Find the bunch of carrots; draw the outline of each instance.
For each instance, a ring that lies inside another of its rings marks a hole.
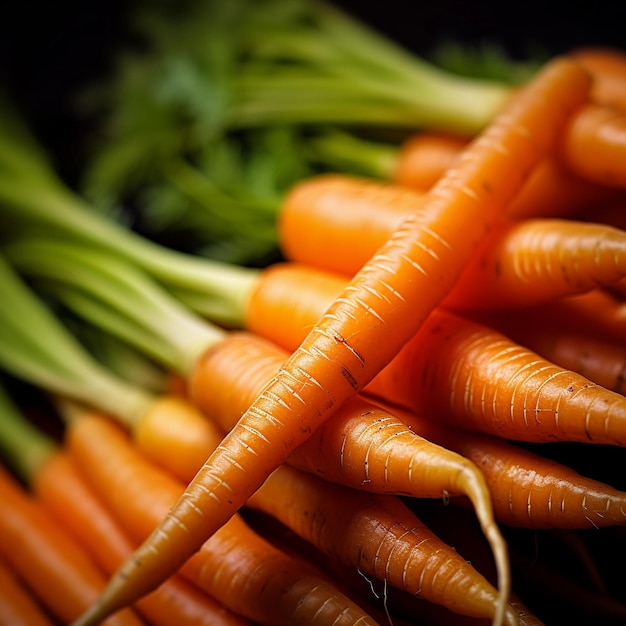
[[[610,561],[623,543],[626,520],[626,483],[617,471],[626,443],[624,284],[626,273],[626,227],[621,216],[626,178],[622,127],[626,118],[626,57],[617,50],[588,48],[550,59],[521,85],[508,91],[485,124],[462,132],[423,128],[404,143],[382,171],[327,171],[297,179],[280,200],[274,227],[282,259],[260,268],[171,249],[98,212],[81,192],[63,181],[46,152],[7,98],[0,103],[0,284],[4,302],[0,317],[0,624],[268,625],[540,625],[583,614],[603,623],[624,623],[626,607]]]

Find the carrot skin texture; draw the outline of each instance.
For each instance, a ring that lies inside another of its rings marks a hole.
[[[48,617],[31,591],[26,588],[3,557],[0,561],[0,626],[53,626],[52,620]]]
[[[626,446],[626,398],[596,384],[576,373],[557,366],[498,332],[458,315],[439,309],[390,364],[366,388],[367,393],[419,413],[433,413],[442,422],[462,429],[483,431],[507,439],[531,442],[570,441]],[[432,353],[439,355],[435,361],[427,357]]]
[[[382,409],[358,395],[346,403],[287,458],[287,462],[296,468],[317,474],[327,480],[370,492],[432,498],[440,498],[450,494],[474,493],[473,499],[477,509],[484,509],[478,494],[480,479],[472,476],[475,470],[465,459],[413,433],[392,411]],[[189,387],[192,401],[225,431],[231,430],[239,415],[282,364],[288,353],[260,337],[244,332],[232,332],[227,339],[204,355],[194,372]],[[486,513],[480,517],[487,523]]]
[[[599,481],[583,476],[565,465],[534,453],[503,439],[479,433],[451,428],[441,424],[435,419],[419,416],[413,412],[395,407],[397,414],[411,429],[427,438],[461,454],[473,462],[483,471],[490,488],[498,521],[510,526],[538,529],[573,529],[594,528],[626,524],[626,493]]]
[[[132,552],[134,545],[91,491],[67,453],[63,450],[59,450],[46,459],[33,478],[32,488],[37,497],[96,561],[104,573],[111,575]],[[136,609],[154,626],[244,626],[245,622],[227,611],[212,599],[187,582],[176,577],[167,580],[155,590],[136,603]]]
[[[523,184],[531,169],[553,149],[569,116],[586,100],[589,84],[588,75],[569,59],[559,58],[552,61],[465,151],[456,168],[451,169],[428,193],[429,198],[416,213],[407,216],[402,225],[362,269],[242,417],[237,427],[230,431],[159,526],[109,582],[106,592],[75,626],[87,626],[152,590],[187,560],[202,544],[230,519],[278,465],[346,400],[359,391],[383,368],[446,295],[496,219]]]
[[[376,623],[344,596],[298,565],[291,559],[271,546],[247,526],[237,514],[181,567],[180,574],[217,599],[233,611],[255,623],[273,626],[296,624],[358,624],[362,626],[372,626]],[[111,420],[99,414],[92,413],[81,416],[72,423],[67,433],[68,449],[92,486],[101,496],[120,523],[138,542],[151,532],[184,488],[184,483],[150,461],[142,454],[123,430]]]
[[[543,325],[534,324],[530,327],[513,322],[508,324],[504,320],[496,327],[508,336],[539,354],[546,359],[562,367],[578,373],[605,388],[626,396],[626,357],[623,344],[598,337],[591,336],[580,330],[564,330],[547,319]]]
[[[458,310],[514,308],[524,308],[559,298],[584,293],[600,286],[609,286],[624,278],[626,271],[626,232],[606,225],[560,219],[531,219],[518,222],[500,224],[466,269],[460,281],[443,302],[443,306]]]
[[[497,591],[452,548],[442,542],[394,496],[367,494],[338,485],[325,484],[319,478],[282,465],[272,473],[262,488],[250,498],[249,505],[273,516],[330,556],[391,585],[465,615],[493,618],[497,601]]]
[[[87,555],[54,519],[48,515],[41,505],[26,492],[4,468],[0,468],[0,498],[3,504],[0,519],[0,552],[33,591],[49,612],[64,623],[77,618],[96,598],[105,585],[105,577]],[[125,609],[108,618],[104,623],[108,626],[138,626],[143,623],[131,610]]]

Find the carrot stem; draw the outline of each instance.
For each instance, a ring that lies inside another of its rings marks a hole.
[[[37,295],[26,285],[4,257],[0,255],[0,280],[4,306],[0,307],[0,361],[7,370],[19,377],[61,394],[67,394],[83,401],[105,407],[128,423],[133,423],[145,410],[151,400],[150,394],[137,387],[127,383],[99,364],[83,347]]]
[[[127,228],[100,215],[84,200],[67,186],[54,171],[46,155],[16,115],[0,102],[0,165],[0,198],[4,215],[2,232],[13,232],[17,229],[38,233],[45,232],[54,233],[114,252],[133,262],[164,284],[203,293],[207,303],[214,298],[210,305],[214,319],[228,325],[237,325],[240,321],[238,315],[256,279],[256,272],[246,268],[181,253],[150,241]],[[234,300],[239,306],[230,307]]]
[[[4,250],[11,263],[30,278],[36,277],[53,282],[53,290],[58,283],[66,289],[60,299],[72,305],[105,328],[159,360],[163,365],[185,375],[191,370],[200,354],[223,336],[223,331],[193,314],[133,264],[103,250],[96,250],[74,243],[42,238],[23,238],[6,244]]]

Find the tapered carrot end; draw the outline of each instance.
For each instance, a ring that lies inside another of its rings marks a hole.
[[[97,603],[93,605],[76,620],[70,626],[96,626],[101,623],[112,614],[104,604],[100,600]]]
[[[116,583],[118,579],[114,577],[103,591],[99,598],[80,616],[69,626],[98,626],[115,613],[125,608],[132,603],[121,597],[119,585]]]

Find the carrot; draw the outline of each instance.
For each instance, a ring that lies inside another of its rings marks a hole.
[[[590,91],[590,99],[599,104],[626,110],[626,53],[618,48],[598,45],[594,46],[581,46],[568,53],[589,72],[593,79]]]
[[[322,463],[312,467],[305,451],[300,456],[296,450],[292,456],[305,458],[304,465],[318,470],[325,479],[333,479],[374,492],[411,494],[437,497],[449,493],[477,493],[472,497],[481,511],[486,508],[486,512],[480,515],[488,521],[490,515],[488,503],[483,503],[486,492],[480,493],[482,476],[463,459],[445,450],[440,450],[438,464],[449,469],[438,485],[431,479],[428,486],[420,484],[422,456],[426,456],[429,449],[435,447],[407,431],[397,419],[395,429],[391,416],[386,419],[383,439],[388,443],[391,438],[398,446],[405,440],[406,447],[415,446],[407,461],[413,469],[400,474],[410,476],[410,483],[398,481],[391,469],[383,475],[369,477],[367,468],[375,463],[376,455],[373,451],[377,442],[362,433],[380,428],[381,418],[370,420],[370,413],[373,417],[388,416],[374,407],[367,411],[367,406],[355,405],[350,423],[343,420],[335,429],[338,435],[325,438],[314,436],[302,445],[316,453],[322,443],[333,443],[345,453],[346,465],[355,467],[350,472],[338,467],[340,454],[328,449],[326,455],[320,455]],[[142,436],[135,438],[139,449],[153,461],[164,467],[171,465],[171,457],[186,457],[189,461],[189,474],[181,473],[180,478],[187,482],[192,477],[202,461],[221,440],[219,429],[209,436],[206,428],[207,420],[200,417],[184,399],[174,397],[158,404],[143,423]],[[452,582],[446,586],[446,596],[435,596],[429,588],[422,588],[419,595],[434,602],[445,602],[459,610],[463,608],[453,597],[459,593],[465,600],[464,610],[473,613],[480,610],[484,616],[492,616],[497,596],[495,589],[489,591],[477,580],[470,582],[475,573],[469,569],[461,579],[461,585],[469,585],[474,592],[462,591]],[[405,562],[386,564],[386,579],[391,584],[397,584],[413,593],[418,593],[404,569]],[[447,547],[439,547],[427,560],[426,564],[430,571],[436,571],[438,562],[441,569],[437,577],[442,576],[449,565],[444,561],[439,563],[437,555],[453,558]],[[254,496],[264,509],[276,498],[275,490],[264,483]],[[306,508],[309,497],[291,478],[292,492],[289,502],[292,508],[297,504]],[[368,445],[360,454],[365,456],[365,461],[359,461],[357,452],[351,455],[351,448],[364,445],[345,443],[353,438],[369,440]],[[356,504],[363,500],[367,507],[371,506],[371,497],[359,493],[345,496]],[[411,564],[412,571],[417,572],[425,564],[416,555],[423,552],[423,545],[414,555]],[[378,564],[366,560],[359,564],[361,570],[374,576],[380,572],[370,570]],[[409,533],[393,550],[405,550],[416,537]],[[403,518],[405,527],[419,522],[405,517],[395,518],[398,525]],[[188,438],[195,438],[195,452],[188,450]],[[226,389],[228,381],[217,380],[217,388]],[[278,481],[282,473],[290,471],[285,468],[279,468],[274,483]],[[328,431],[335,418],[321,427],[319,431]],[[386,517],[377,523],[382,529],[390,521]],[[245,348],[254,348],[255,342],[245,340]],[[245,403],[245,394],[237,394],[237,389],[233,389],[233,397],[244,395],[240,403]],[[438,542],[433,535],[426,544],[434,545]],[[309,539],[319,546],[319,539],[313,534]],[[302,530],[301,524],[294,527],[283,518],[293,530]],[[342,507],[340,517],[345,521],[347,512]],[[374,524],[375,515],[370,511],[369,523]],[[333,558],[342,542],[338,542],[332,552]],[[389,502],[386,509],[395,510],[396,506]],[[456,568],[459,573],[466,564],[457,564]],[[326,487],[319,484],[322,499]],[[422,575],[422,582],[429,579],[427,572]],[[365,535],[358,534],[356,539],[362,542]],[[197,464],[193,472],[191,466],[194,458]],[[261,352],[265,342],[259,342]],[[324,517],[330,521],[330,511]],[[360,430],[352,432],[352,425]],[[428,467],[433,464],[423,460]],[[354,473],[354,478],[345,475]]]
[[[550,320],[540,320],[530,325],[514,319],[507,319],[502,315],[496,326],[501,332],[539,354],[544,358],[562,367],[578,373],[606,389],[626,395],[626,363],[623,344],[610,340],[590,335],[582,330],[568,330]]]
[[[615,318],[615,337],[602,337],[602,320],[594,322],[586,315],[577,322],[570,309],[576,304],[583,304],[582,298],[596,297],[594,292],[587,295],[568,298],[518,310],[509,309],[505,313],[491,312],[474,312],[473,317],[484,324],[498,330],[513,340],[563,368],[571,370],[612,391],[623,393],[626,365],[624,361],[622,343],[618,341],[620,322]],[[340,276],[295,263],[279,263],[268,268],[249,302],[246,318],[248,328],[257,335],[267,338],[289,351],[298,344],[342,287],[346,280]],[[613,303],[614,310],[618,305],[607,294],[598,304]],[[202,403],[202,389],[198,386],[198,403]],[[597,336],[590,336],[590,325],[596,332]]]
[[[137,342],[139,348],[161,356],[164,365],[176,367],[179,374],[187,376],[190,363],[198,364],[197,353],[212,345],[208,352],[238,356],[241,352],[237,338],[227,338],[224,331],[215,330],[205,321],[203,333],[193,315],[186,313],[134,267],[104,253],[87,253],[74,244],[55,245],[31,239],[20,249],[30,268],[37,266],[37,275],[61,280],[67,295],[67,287],[78,288],[83,296],[90,294],[98,303],[90,307],[88,316],[96,312],[96,323],[102,324],[103,314],[107,321],[104,326],[117,330],[129,328],[133,331],[120,333],[135,341],[148,329],[145,340]],[[439,497],[446,492],[467,494],[475,504],[478,515],[497,556],[502,553],[501,537],[494,524],[487,491],[480,473],[463,459],[425,441],[408,432],[400,421],[360,402],[348,403],[338,410],[342,417],[331,430],[322,426],[318,431],[334,442],[335,452],[327,458],[316,458],[309,452],[308,467],[357,486],[367,483],[369,489],[395,493],[410,493],[415,496]],[[209,425],[176,398],[158,398],[130,427],[135,441],[154,458],[186,481],[191,480],[206,458],[215,448],[222,436],[211,432]],[[242,412],[263,387],[250,380],[249,370],[242,374],[250,383],[242,389],[239,381],[232,383],[217,375],[203,362],[192,384],[208,392],[208,396],[223,397],[226,389],[237,390],[236,402],[230,402],[224,429],[230,431],[236,419],[238,405]],[[258,357],[255,362],[257,379],[263,383],[271,379],[288,354],[271,350],[267,342],[258,342],[250,335],[242,335],[247,362],[253,349]],[[435,464],[441,471],[440,477],[431,476],[421,485],[422,472],[412,466],[420,467],[423,460],[428,468]],[[344,452],[353,455],[354,470],[347,476],[340,460]],[[390,454],[400,455],[401,445],[405,451],[391,472],[383,472]],[[376,459],[371,449],[377,449],[381,472],[370,470]],[[359,439],[367,431],[379,439],[370,438],[367,448]],[[8,245],[9,257],[15,261],[15,246]],[[216,380],[221,393],[211,392]],[[200,381],[204,371],[208,373],[209,381]],[[223,370],[227,364],[216,364],[217,371]],[[317,443],[306,448],[315,452]],[[507,567],[500,558],[499,568]],[[149,317],[148,321],[142,324],[142,317]],[[161,341],[152,341],[156,334]],[[84,300],[81,312],[85,313]],[[319,440],[317,433],[312,438]]]
[[[387,368],[382,371],[367,388],[367,392],[420,413],[436,414],[440,421],[457,427],[486,432],[510,439],[530,442],[569,441],[624,446],[626,442],[626,397],[601,387],[578,374],[557,366],[498,332],[478,323],[440,309],[435,312],[428,321]],[[430,354],[437,354],[436,362],[430,359]]]
[[[331,485],[314,476],[283,465],[274,471],[265,483],[250,499],[247,504],[261,510],[276,518],[331,557],[356,568],[365,575],[373,576],[393,586],[465,615],[477,617],[493,617],[498,600],[497,591],[476,573],[473,567],[452,548],[442,542],[407,509],[400,499],[390,496],[367,494],[338,485]],[[508,620],[518,621],[512,614]]]
[[[578,294],[598,286],[616,284],[624,275],[620,241],[626,241],[625,231],[602,224],[562,219],[537,218],[498,224],[465,270],[460,280],[443,302],[444,306],[460,309],[482,308],[486,309],[527,306],[558,297]],[[384,241],[401,218],[380,210],[379,199],[397,192],[393,187],[370,183],[360,202],[356,201],[359,182],[334,175],[328,184],[303,186],[301,193],[293,193],[286,207],[283,233],[287,258],[351,276],[380,242]],[[342,205],[343,212],[328,209],[336,203]],[[407,205],[411,197],[410,192],[406,192]],[[318,251],[322,245],[325,251],[323,256]],[[259,283],[266,278],[261,274]],[[254,290],[251,299],[256,297]]]
[[[0,625],[5,626],[53,626],[52,622],[31,592],[23,583],[3,557],[0,561]]]
[[[507,210],[507,215],[514,218],[543,217],[562,217],[574,215],[600,201],[605,201],[616,195],[615,190],[600,182],[590,180],[575,173],[566,163],[562,163],[559,158],[551,157],[538,164],[527,182],[516,198],[512,200]],[[395,183],[419,190],[428,190],[447,169],[453,165],[467,143],[467,139],[431,132],[420,132],[410,137],[401,144],[398,150],[395,168],[389,175],[389,179]]]
[[[468,143],[467,138],[443,133],[438,133],[431,131],[422,131],[412,135],[399,146],[394,170],[391,175],[391,180],[398,184],[414,189],[427,190],[434,185],[447,169],[453,166],[456,160]]]
[[[494,310],[500,308],[522,308],[567,296],[577,295],[601,286],[610,286],[622,280],[626,271],[623,250],[626,245],[626,231],[599,224],[562,219],[558,220],[534,219],[500,226],[468,266],[462,278],[443,304],[457,310],[477,308]]]
[[[495,515],[499,522],[510,526],[532,528],[596,528],[606,526],[626,524],[626,493],[597,480],[585,477],[564,465],[500,438],[473,432],[446,427],[433,419],[419,416],[414,412],[395,407],[394,411],[411,429],[429,439],[459,453],[477,465],[485,476],[493,499]]]
[[[618,110],[608,106],[589,104],[578,112],[576,116],[571,118],[567,131],[563,134],[559,150],[561,159],[578,175],[606,186],[622,189],[626,186],[626,170],[622,167],[626,129],[626,111]]]
[[[66,452],[47,435],[37,429],[23,417],[4,389],[0,388],[0,449],[16,473],[29,488],[36,499],[82,547],[106,574],[111,574],[132,552],[134,545],[120,528],[80,475]],[[174,623],[181,626],[204,625],[242,626],[244,622],[228,613],[223,607],[185,581],[175,577],[167,580],[160,587],[137,603],[136,609],[155,625],[169,626]]]
[[[350,411],[340,411],[292,454],[288,461],[319,473],[325,480],[332,480],[377,493],[399,493],[437,498],[446,493],[478,492],[483,478],[463,459],[443,450],[431,450],[435,447],[408,431],[397,420],[362,401]],[[253,496],[252,505],[279,517],[289,528],[300,533],[335,559],[339,553],[344,561],[354,562],[355,552],[346,554],[346,533],[353,533],[344,526],[350,517],[345,504],[352,501],[355,509],[353,526],[365,523],[384,529],[394,519],[397,526],[409,527],[420,522],[402,514],[403,509],[387,496],[382,500],[343,488],[332,488],[314,479],[300,478],[301,474],[284,466],[277,469]],[[421,547],[411,550],[411,563],[389,561],[385,566],[384,579],[389,583],[434,602],[441,602],[453,610],[492,617],[497,596],[494,589],[490,592],[477,580],[470,582],[475,573],[469,570],[460,575],[465,563],[455,566],[462,585],[474,590],[462,592],[452,580],[446,587],[446,596],[437,596],[425,585],[429,578],[428,571],[437,571],[437,579],[445,575],[447,564],[438,560],[440,556],[452,557],[457,555],[442,546],[431,552],[426,546],[438,545],[434,536],[424,541],[427,529],[413,531],[400,537],[396,546],[387,549],[404,552],[416,540]],[[161,405],[162,422],[169,421],[164,434],[157,432],[158,426],[151,429],[149,439],[152,444],[143,451],[159,464],[168,465],[168,456],[176,456],[177,444],[181,439],[174,430],[188,430],[206,443],[205,457],[222,438],[216,435],[213,442],[197,433],[204,430],[201,422],[195,428],[194,414],[181,399],[172,398],[169,406]],[[243,348],[241,356],[268,367],[253,368],[252,381],[249,372],[242,374],[247,383],[264,379],[265,370],[279,369],[281,350],[274,368],[271,361],[272,352],[264,348],[264,342],[237,335],[233,345]],[[327,510],[305,516],[309,522],[324,518],[326,532],[334,536],[330,528],[333,519],[344,528],[341,540],[337,539],[333,545],[319,539],[314,526],[307,530],[305,519],[287,517],[290,511],[312,507],[313,493],[318,493]],[[402,466],[398,480],[391,464],[379,473],[373,471],[379,455],[389,460],[393,451],[377,450],[376,434],[401,457],[404,442],[409,470]],[[233,386],[222,376],[213,376],[214,386],[237,402],[226,411],[235,414],[239,405],[245,405],[247,396],[254,395],[254,386],[246,393],[242,384]],[[367,550],[378,552],[376,546],[366,547],[367,534],[358,532],[352,541],[362,542],[363,552],[357,565],[364,574],[380,575],[378,559],[371,561],[365,556]],[[420,574],[421,588],[412,587],[409,570],[417,576],[423,565],[419,555],[424,552],[429,555],[426,562],[428,570]],[[434,465],[446,469],[438,485],[432,469]],[[369,511],[367,519],[359,520],[357,514],[359,503]],[[165,445],[154,445],[157,438],[171,443],[167,455]],[[265,356],[259,360],[252,357],[254,348]],[[435,462],[426,457],[434,452],[440,456]],[[480,509],[483,496],[474,496]],[[421,485],[422,465],[427,469]],[[230,369],[236,381],[240,372]],[[456,596],[465,596],[462,607]],[[316,466],[310,457],[321,461]],[[384,543],[393,541],[387,536]]]
[[[0,553],[27,584],[50,612],[58,619],[66,623],[75,619],[95,600],[105,584],[105,578],[94,563],[67,532],[33,499],[4,467],[0,467],[0,498],[3,504],[0,508]],[[143,623],[129,608],[105,620],[104,624],[137,625]]]
[[[36,495],[44,504],[84,546],[91,553],[102,562],[102,570],[110,576],[130,554],[135,546],[99,501],[95,499],[84,479],[78,474],[76,466],[64,452],[60,451],[45,461],[34,480],[33,488]],[[228,626],[245,626],[250,623],[225,608],[218,602],[179,576],[172,576],[152,592],[137,602],[135,609],[155,626],[185,625]]]
[[[296,624],[375,624],[362,610],[331,586],[301,567],[252,531],[236,514],[182,567],[181,574],[221,601],[224,605],[256,622],[273,626]],[[95,413],[83,413],[69,422],[66,441],[70,452],[90,482],[122,525],[138,540],[151,531],[184,489],[184,483],[152,463],[134,446],[126,433],[110,419]]]

